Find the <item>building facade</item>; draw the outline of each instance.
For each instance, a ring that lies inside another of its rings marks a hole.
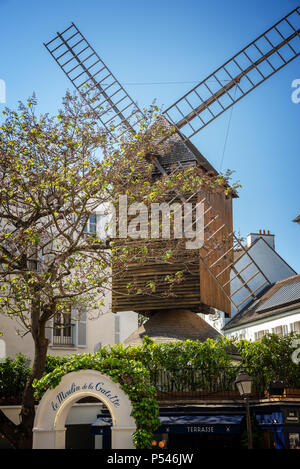
[[[237,291],[234,301],[241,304],[237,311],[233,306],[230,320],[220,311],[215,310],[214,314],[206,315],[202,317],[224,335],[238,339],[257,340],[262,337],[263,331],[276,333],[280,335],[298,331],[299,311],[297,304],[280,305],[271,313],[269,307],[271,300],[267,304],[265,314],[258,314],[254,316],[254,312],[262,307],[264,300],[283,287],[276,295],[280,297],[283,292],[293,297],[293,292],[298,280],[297,273],[279,254],[275,248],[275,236],[261,229],[258,233],[250,233],[247,237],[247,252],[241,250],[235,252],[235,265],[238,271],[245,272],[237,278],[232,268],[231,291]],[[252,291],[256,291],[256,285],[263,284],[263,275],[268,281],[264,287],[257,289],[254,298],[243,284],[243,280],[254,278],[249,283]],[[254,265],[247,269],[249,261],[249,254],[262,273],[256,274]],[[277,300],[285,302],[285,296],[283,295]]]
[[[138,328],[138,318],[137,314],[131,311],[125,311],[121,313],[112,314],[112,298],[111,291],[108,291],[103,299],[103,305],[99,306],[98,311],[86,309],[79,314],[75,307],[65,310],[61,313],[56,314],[47,324],[46,335],[49,340],[49,344],[48,353],[54,355],[67,355],[75,353],[94,353],[103,346],[108,345],[113,345],[122,342]],[[25,331],[23,326],[16,316],[11,318],[0,314],[0,331],[2,335],[0,338],[0,359],[6,356],[14,358],[17,353],[22,353],[32,360],[34,351],[34,343],[30,333],[24,335]],[[85,233],[90,234],[96,233],[99,237],[103,236],[104,229],[107,222],[105,208],[99,208],[99,211],[91,215],[88,221],[85,229]]]
[[[300,275],[295,275],[274,283],[275,284],[266,290],[258,299],[253,301],[229,321],[223,328],[224,334],[232,338],[252,340],[258,340],[268,333],[274,333],[280,336],[283,336],[293,332],[300,334]]]

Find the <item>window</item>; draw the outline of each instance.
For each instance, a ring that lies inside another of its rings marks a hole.
[[[37,246],[36,247],[35,245],[31,247],[29,253],[28,252],[27,268],[31,271],[38,271],[40,270],[42,265],[43,257]]]
[[[267,330],[260,330],[262,331],[255,332],[254,335],[254,339],[255,341],[258,340],[262,339],[269,331]]]
[[[300,333],[300,321],[296,321],[298,322],[294,322],[292,325],[291,323],[291,329],[293,332]]]
[[[92,235],[96,235],[97,231],[97,218],[96,214],[91,214],[89,217],[84,229],[84,233]]]
[[[232,338],[234,338],[234,340],[242,340],[246,338],[246,331],[244,330],[243,330],[236,332],[237,333],[231,335]]]
[[[272,328],[272,333],[279,335],[277,336],[282,336],[286,334],[287,334],[287,327],[286,325],[282,326],[283,325],[279,326],[278,326],[274,328]]]
[[[284,336],[288,335],[289,331],[288,330],[288,325],[283,325],[282,328],[282,332],[283,336]]]
[[[64,346],[68,345],[73,347],[74,343],[73,324],[71,322],[71,312],[70,308],[62,312],[56,313],[53,320],[53,346]]]
[[[47,322],[45,331],[46,337],[49,341],[50,346],[57,347],[57,346],[85,348],[87,345],[87,312],[82,308],[79,309],[73,305],[72,309],[67,307],[63,311],[56,313],[54,317]]]
[[[292,449],[300,449],[300,434],[298,433],[290,433],[288,434],[289,444],[289,448]]]

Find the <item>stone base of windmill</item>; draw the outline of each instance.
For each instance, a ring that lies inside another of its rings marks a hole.
[[[141,326],[124,341],[124,345],[137,345],[142,344],[143,338],[145,335],[157,342],[165,342],[191,340],[197,340],[203,342],[209,338],[216,339],[222,335],[197,314],[189,310],[165,310],[163,311],[159,311],[154,314]]]

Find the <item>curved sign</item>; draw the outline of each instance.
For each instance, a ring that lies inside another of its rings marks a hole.
[[[132,439],[131,435],[136,429],[135,420],[131,417],[132,405],[128,396],[121,388],[119,384],[114,382],[110,377],[95,370],[81,370],[77,372],[71,372],[64,376],[59,384],[56,388],[47,390],[40,402],[36,414],[33,432],[33,448],[36,449],[61,449],[65,448],[65,422],[68,414],[73,404],[84,397],[92,396],[97,398],[105,404],[109,410],[111,415],[113,424],[112,429],[112,449],[133,448]]]

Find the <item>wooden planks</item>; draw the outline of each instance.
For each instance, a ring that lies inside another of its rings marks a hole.
[[[151,261],[141,264],[133,263],[121,274],[115,275],[113,270],[113,280],[112,311],[116,312],[133,310],[150,316],[156,310],[171,309],[187,309],[203,312],[203,305],[224,311],[226,315],[230,317],[231,303],[224,291],[230,296],[230,268],[225,269],[233,260],[232,217],[232,196],[226,197],[221,189],[219,192],[209,192],[205,194],[206,200],[204,204],[204,225],[208,227],[204,231],[204,246],[199,250],[179,250],[172,263],[154,262],[155,256],[148,256]],[[131,241],[127,239],[118,241],[126,244],[150,246],[154,253],[156,246],[172,249],[173,240],[139,240]],[[171,284],[166,280],[168,276],[177,279]],[[182,277],[180,281],[176,276],[177,272],[182,272]],[[211,272],[207,269],[207,265],[213,265]],[[203,200],[203,195],[199,194],[198,201]],[[206,267],[202,261],[201,257],[205,257]],[[212,205],[215,210],[208,210]],[[225,285],[223,290],[219,284]],[[214,276],[218,276],[218,283]],[[221,215],[216,217],[216,213]],[[207,312],[211,311],[207,307]]]
[[[205,263],[200,260],[199,272],[200,280],[200,300],[205,304],[225,312],[228,317],[230,317],[231,305],[229,298],[227,298],[218,282],[223,286],[226,292],[230,297],[230,268],[227,268],[233,260],[233,249],[232,226],[233,222],[232,217],[232,199],[229,195],[228,199],[223,192],[215,193],[206,194],[207,201],[204,208],[205,212],[209,207],[210,203],[215,209],[209,211],[204,217],[204,223],[209,226],[205,232],[205,237],[204,246],[200,251],[200,255],[205,259]],[[216,211],[221,214],[221,218],[219,217],[213,221]],[[206,265],[211,266],[211,271],[213,275],[209,272]],[[213,277],[217,276],[218,283]],[[214,234],[213,238],[208,238]],[[228,226],[223,227],[224,223]]]

